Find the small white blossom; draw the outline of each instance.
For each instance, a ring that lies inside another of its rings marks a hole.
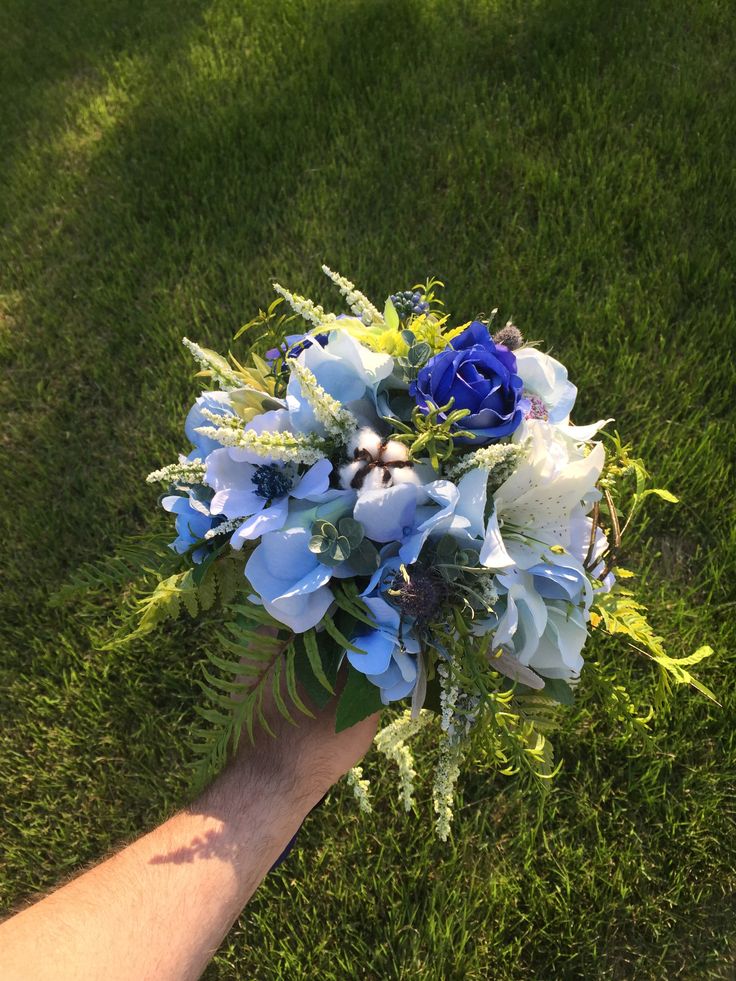
[[[232,534],[243,522],[245,518],[237,517],[216,525],[207,531],[203,537],[207,540],[224,535]]]
[[[383,323],[383,318],[378,310],[361,292],[357,290],[352,282],[338,273],[333,271],[323,264],[322,270],[337,286],[351,310],[366,326]]]
[[[414,780],[416,773],[413,766],[413,756],[405,741],[410,738],[431,721],[432,713],[423,709],[416,718],[412,719],[410,710],[406,710],[400,717],[377,733],[374,740],[377,750],[398,766],[402,802],[406,810],[410,810],[413,804]]]
[[[206,466],[202,460],[188,460],[182,455],[177,463],[171,464],[149,474],[145,480],[149,483],[159,482],[170,483],[195,484],[203,483]]]
[[[524,453],[522,446],[515,444],[496,444],[481,448],[465,456],[449,471],[448,476],[455,481],[469,471],[477,469],[488,470],[489,478],[497,487],[504,482],[516,468]]]
[[[310,405],[316,421],[321,424],[329,435],[339,438],[343,443],[359,427],[354,415],[329,394],[318,383],[313,372],[303,364],[295,359],[290,359],[290,367],[292,375],[298,380],[302,395]]]
[[[346,774],[347,782],[352,788],[354,796],[357,800],[360,811],[367,814],[372,812],[372,806],[369,795],[370,788],[370,784],[369,780],[363,778],[363,769],[359,766],[355,766]]]
[[[321,305],[317,305],[307,298],[290,292],[277,283],[273,283],[273,287],[276,292],[283,297],[295,312],[309,322],[318,327],[333,322],[337,319],[334,314],[327,314]]]
[[[440,753],[435,773],[435,777],[432,792],[434,809],[437,816],[435,827],[439,838],[444,842],[448,838],[453,817],[453,807],[455,795],[455,789],[460,773],[460,766],[464,754],[464,750],[461,744],[453,742],[448,736],[444,736],[440,745]]]
[[[259,433],[252,430],[244,429],[242,421],[236,418],[227,419],[203,409],[202,416],[217,424],[211,427],[198,427],[197,432],[216,440],[222,447],[235,447],[247,450],[257,455],[281,462],[312,464],[324,457],[324,441],[312,434],[293,433],[286,431],[266,431]]]
[[[230,368],[225,359],[215,353],[203,348],[198,344],[185,337],[181,341],[190,352],[197,363],[204,369],[211,373],[213,380],[217,382],[222,390],[231,391],[241,388],[243,384],[243,380],[234,370]]]

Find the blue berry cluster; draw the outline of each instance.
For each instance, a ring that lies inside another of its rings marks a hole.
[[[427,302],[422,300],[422,295],[418,292],[414,292],[410,290],[404,290],[390,296],[390,298],[401,320],[405,320],[412,315],[420,315],[428,312],[430,306]]]

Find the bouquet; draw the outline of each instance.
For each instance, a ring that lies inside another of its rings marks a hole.
[[[563,364],[526,339],[514,324],[495,325],[497,312],[455,325],[443,308],[437,280],[391,295],[381,311],[345,278],[324,267],[350,311],[336,315],[275,283],[276,300],[236,334],[250,341],[243,355],[224,357],[185,338],[206,385],[185,418],[189,451],[147,478],[166,487],[159,503],[175,518],[176,538],[165,550],[153,534],[113,560],[148,584],[128,602],[132,617],[120,636],[135,637],[182,613],[211,620],[201,686],[200,777],[218,770],[244,733],[269,724],[263,710],[266,692],[287,719],[311,711],[303,696],[319,707],[335,694],[338,672],[345,674],[335,718],[338,731],[386,706],[399,710],[376,738],[377,748],[398,765],[404,804],[411,808],[414,772],[408,740],[422,729],[434,730],[438,747],[433,793],[437,832],[444,839],[449,834],[454,787],[466,754],[510,774],[524,771],[544,781],[556,771],[548,735],[560,705],[570,705],[589,677],[617,718],[630,727],[646,728],[652,713],[639,708],[620,682],[615,666],[586,665],[583,652],[592,631],[624,637],[659,670],[655,707],[678,682],[714,697],[689,671],[711,648],[677,659],[668,656],[635,595],[621,584],[633,576],[618,564],[622,538],[650,494],[674,503],[671,493],[647,486],[647,471],[617,434],[601,435],[611,419],[576,426],[570,421],[578,392]],[[348,777],[363,808],[370,808],[367,782],[358,767]]]

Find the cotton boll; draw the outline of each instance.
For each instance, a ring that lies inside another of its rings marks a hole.
[[[381,459],[383,463],[404,462],[409,459],[409,453],[407,447],[395,440],[389,440],[381,452]]]
[[[362,462],[356,461],[343,466],[339,469],[340,480],[340,484],[343,489],[350,489],[352,480],[363,466]]]
[[[407,467],[405,468],[390,468],[392,485],[411,484],[417,486],[422,486],[422,481],[419,476],[414,467]]]
[[[355,433],[347,444],[347,448],[349,455],[353,455],[360,450],[365,450],[376,460],[381,452],[382,437],[369,427],[363,427]]]

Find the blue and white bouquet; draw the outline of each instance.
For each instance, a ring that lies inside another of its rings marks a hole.
[[[437,295],[437,280],[390,296],[381,311],[344,277],[324,269],[350,311],[336,315],[276,284],[277,300],[237,334],[252,339],[240,361],[184,340],[207,382],[185,419],[188,452],[147,479],[167,487],[160,504],[175,517],[174,566],[163,564],[146,596],[136,598],[136,636],[185,609],[193,616],[212,618],[211,642],[206,653],[201,754],[208,773],[222,764],[243,733],[267,722],[262,708],[266,691],[288,718],[310,711],[303,694],[321,706],[334,692],[339,671],[346,673],[337,710],[337,728],[345,728],[384,706],[399,707],[395,719],[377,735],[376,746],[399,765],[404,802],[411,807],[413,763],[406,741],[422,728],[434,727],[440,747],[433,791],[438,833],[446,838],[460,762],[468,752],[510,774],[524,769],[546,778],[554,769],[547,733],[558,705],[571,703],[586,677],[584,651],[592,629],[626,636],[660,668],[660,699],[672,681],[691,684],[712,697],[686,668],[711,653],[708,647],[680,660],[670,658],[647,621],[645,609],[620,582],[632,575],[616,565],[623,532],[648,494],[675,501],[667,491],[646,488],[646,471],[616,435],[600,436],[609,419],[578,426],[572,423],[577,391],[563,364],[525,339],[514,324],[495,326],[496,313],[454,326]],[[626,725],[646,727],[648,714],[638,712],[611,665],[595,667],[597,686]],[[356,795],[368,809],[367,783],[358,767],[350,776]]]

